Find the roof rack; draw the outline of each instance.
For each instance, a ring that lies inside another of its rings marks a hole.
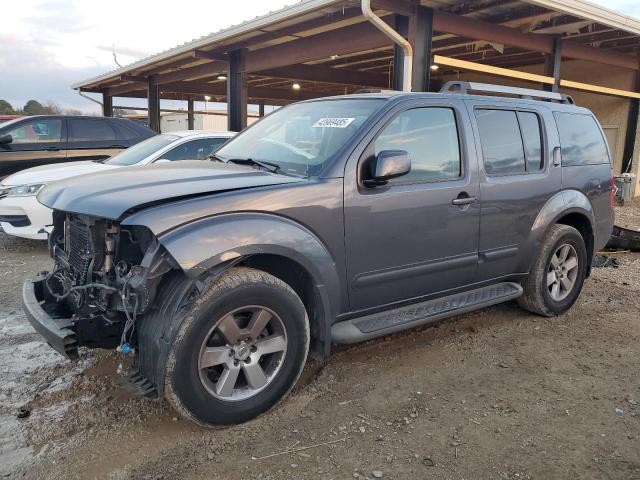
[[[538,90],[482,83],[462,81],[448,81],[442,87],[440,93],[450,93],[467,94],[471,91],[490,93],[494,93],[513,96],[525,99],[542,99],[567,104],[575,105],[573,98],[568,95],[555,92],[550,92]]]

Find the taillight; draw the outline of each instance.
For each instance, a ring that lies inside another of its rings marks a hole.
[[[616,191],[615,183],[615,179],[614,172],[615,171],[611,170],[611,181],[610,202],[610,208],[613,208],[615,203],[615,189]]]

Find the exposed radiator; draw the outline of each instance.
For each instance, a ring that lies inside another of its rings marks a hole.
[[[87,281],[87,276],[90,264],[93,258],[93,251],[91,239],[91,233],[89,227],[76,219],[71,219],[67,218],[65,222],[65,251],[67,255],[67,261],[74,271],[73,273],[77,284],[85,284]]]

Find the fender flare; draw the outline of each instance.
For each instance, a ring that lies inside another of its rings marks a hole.
[[[530,234],[527,241],[523,246],[524,251],[533,253],[523,257],[517,271],[522,272],[529,272],[541,244],[550,226],[555,224],[558,220],[567,215],[573,213],[577,213],[585,217],[590,223],[592,231],[595,232],[595,216],[592,205],[585,194],[577,190],[565,190],[558,192],[549,199],[540,211],[532,225]]]
[[[161,244],[181,268],[188,278],[197,281],[211,275],[217,276],[236,263],[246,257],[263,254],[271,254],[285,257],[297,263],[308,272],[312,279],[322,307],[319,328],[327,355],[331,344],[330,327],[338,313],[337,308],[342,304],[340,282],[335,260],[329,250],[313,232],[303,225],[283,216],[261,213],[248,212],[224,214],[205,218],[185,225],[161,235],[158,239]]]

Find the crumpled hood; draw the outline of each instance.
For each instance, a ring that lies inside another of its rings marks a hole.
[[[113,219],[120,219],[124,213],[133,208],[160,203],[176,199],[218,192],[305,181],[304,179],[275,174],[246,166],[199,161],[181,161],[172,163],[166,163],[112,170],[59,181],[45,187],[37,196],[39,202],[53,209]]]
[[[99,163],[91,161],[77,161],[73,162],[65,162],[34,167],[18,172],[6,178],[2,181],[2,185],[15,186],[31,184],[48,183],[80,175],[108,170],[120,167]]]

